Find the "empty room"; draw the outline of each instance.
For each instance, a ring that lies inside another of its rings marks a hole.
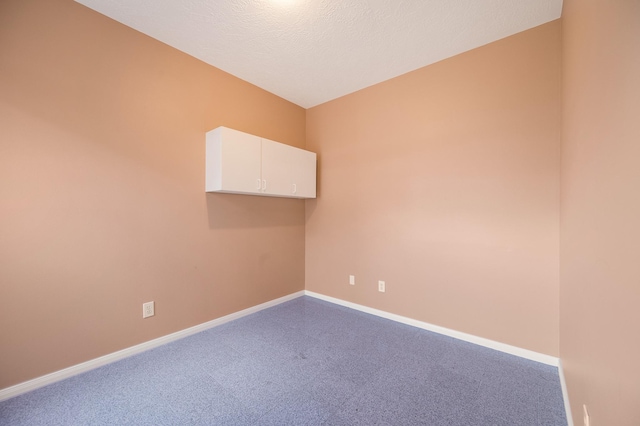
[[[373,425],[640,426],[640,94],[640,0],[201,0],[197,1],[53,0],[0,0],[0,425]]]

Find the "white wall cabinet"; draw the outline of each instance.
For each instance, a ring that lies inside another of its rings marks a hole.
[[[316,198],[316,154],[308,151],[224,127],[220,127],[206,133],[206,191],[267,196],[302,198]]]

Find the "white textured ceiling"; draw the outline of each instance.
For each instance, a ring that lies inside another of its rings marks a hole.
[[[122,23],[303,107],[308,108],[466,51],[559,18],[561,14],[562,0],[75,0]]]

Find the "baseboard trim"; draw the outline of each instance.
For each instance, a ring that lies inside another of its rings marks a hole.
[[[231,314],[167,335],[115,352],[33,379],[0,390],[0,401],[2,401],[39,388],[94,369],[137,354],[223,324],[305,295],[304,291],[300,291]]]
[[[545,364],[557,367],[559,366],[559,359],[555,357],[484,338],[413,319],[351,302],[317,293],[311,291],[305,290],[305,295],[336,304],[388,319],[444,335],[510,354]]]
[[[558,367],[559,375],[563,398],[567,421],[568,426],[574,426],[573,417],[572,419],[572,414],[566,381],[562,364],[560,360]]]
[[[223,324],[280,304],[305,295],[391,320],[448,336],[534,361],[553,366],[558,367],[566,413],[569,426],[573,426],[572,418],[564,375],[559,358],[476,336],[380,310],[307,290],[304,290],[267,302],[164,336],[91,360],[0,390],[0,401],[8,399],[39,388],[120,360]]]

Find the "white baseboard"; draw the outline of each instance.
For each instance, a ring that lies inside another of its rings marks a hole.
[[[109,354],[30,380],[0,390],[0,401],[2,401],[39,388],[105,365],[157,347],[183,338],[228,322],[280,304],[304,295],[304,290],[237,312],[158,338]]]
[[[563,371],[558,358],[461,332],[394,314],[313,292],[304,290],[204,323],[94,359],[0,390],[0,401],[5,400],[105,365],[209,329],[305,295],[381,317],[476,344],[531,360],[558,367],[568,422],[568,426],[573,426],[572,419]]]
[[[332,297],[305,290],[303,294],[319,299],[374,315],[430,331],[458,339],[517,356],[545,364],[557,367],[559,366],[559,359],[555,357],[484,338],[465,333],[439,326],[394,314]]]
[[[567,421],[568,426],[574,426],[568,393],[564,371],[562,366],[562,362],[560,360],[558,367],[561,386],[563,398]]]

